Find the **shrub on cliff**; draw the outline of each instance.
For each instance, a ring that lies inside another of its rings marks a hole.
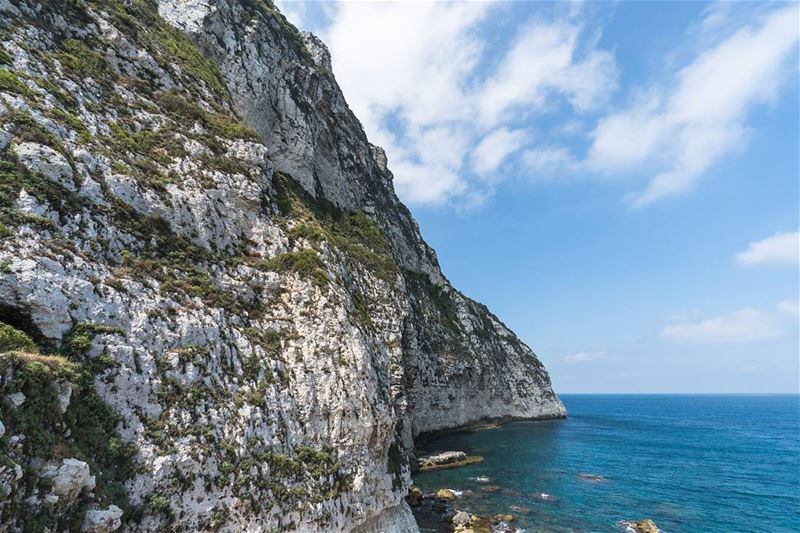
[[[0,322],[0,353],[12,351],[22,351],[34,353],[38,352],[37,346],[30,337],[23,332],[16,328],[7,324]]]

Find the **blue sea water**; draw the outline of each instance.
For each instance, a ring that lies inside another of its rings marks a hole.
[[[528,532],[616,532],[622,519],[652,518],[665,532],[741,533],[748,532],[800,532],[800,395],[561,395],[570,415],[566,420],[509,423],[495,429],[449,434],[425,443],[425,451],[462,450],[485,457],[484,463],[460,468],[415,474],[414,482],[426,493],[442,487],[475,492],[456,498],[455,507],[478,514],[515,513],[514,524]],[[442,531],[441,517],[417,512],[422,531]],[[481,493],[477,476],[485,476],[502,489],[494,493]],[[584,479],[579,474],[602,476],[601,482]],[[542,492],[552,499],[541,499]]]

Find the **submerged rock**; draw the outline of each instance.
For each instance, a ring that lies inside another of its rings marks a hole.
[[[603,476],[587,473],[580,473],[576,476],[584,481],[597,482],[602,482],[607,480]]]
[[[657,526],[652,519],[640,519],[642,520],[630,521],[624,520],[620,522],[620,526],[628,533],[664,533]]]

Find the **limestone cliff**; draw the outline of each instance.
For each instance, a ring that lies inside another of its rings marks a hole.
[[[315,36],[298,33],[270,4],[259,0],[0,1],[0,323],[0,411],[0,527],[9,530],[186,530],[414,531],[416,527],[405,503],[414,434],[492,418],[564,416],[564,408],[552,391],[547,373],[529,348],[484,307],[451,288],[407,209],[397,200],[383,150],[370,144],[332,76],[328,51]]]

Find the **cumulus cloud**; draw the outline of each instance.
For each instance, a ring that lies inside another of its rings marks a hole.
[[[372,142],[385,147],[398,192],[404,200],[418,204],[464,203],[464,199],[488,197],[506,167],[509,160],[524,164],[535,176],[613,178],[647,178],[647,186],[629,195],[632,206],[640,207],[690,190],[701,176],[724,158],[745,148],[752,135],[749,119],[760,105],[774,101],[783,83],[798,71],[795,64],[798,39],[797,4],[712,4],[687,31],[685,41],[669,53],[664,70],[652,83],[627,87],[626,103],[604,110],[617,90],[619,75],[614,53],[600,46],[600,33],[588,30],[587,15],[579,3],[537,11],[537,15],[510,28],[503,3],[477,2],[347,2],[324,5],[327,22],[321,35],[329,46],[337,79]],[[547,143],[535,144],[529,133],[530,121],[557,111],[560,124],[551,124]],[[293,22],[302,19],[306,5],[282,0],[279,4]],[[510,39],[486,32],[486,26],[499,24],[512,35]],[[440,145],[430,144],[431,136],[443,136],[448,139]],[[568,136],[570,145],[558,145]]]
[[[456,205],[486,197],[504,161],[523,147],[527,134],[514,124],[523,116],[544,110],[551,102],[567,102],[578,114],[606,102],[617,76],[613,54],[597,48],[585,35],[577,10],[557,14],[551,21],[531,20],[521,24],[507,49],[494,50],[478,30],[491,12],[504,9],[502,4],[475,2],[354,2],[336,4],[330,15],[330,23],[323,35],[331,50],[334,72],[350,105],[363,124],[371,142],[384,146],[400,197],[415,204],[435,204],[457,199]],[[441,143],[431,137],[445,137]]]
[[[737,254],[736,259],[739,264],[746,266],[762,264],[784,264],[795,265],[800,262],[800,232],[787,233],[778,233],[768,238],[750,243],[747,249]]]
[[[486,135],[473,150],[471,156],[472,167],[476,173],[482,176],[486,176],[495,172],[504,160],[511,154],[517,151],[522,146],[526,139],[527,135],[525,131],[521,130],[510,130],[504,127],[501,127]]]
[[[606,352],[600,351],[598,352],[579,352],[574,354],[568,355],[564,357],[564,361],[570,364],[577,364],[597,361],[608,358]]]
[[[568,149],[560,146],[549,146],[545,147],[537,147],[523,151],[523,160],[527,168],[535,173],[540,177],[548,177],[559,173],[561,176],[574,174],[580,170],[582,163],[574,157]]]
[[[779,302],[776,307],[778,311],[787,315],[792,315],[797,316],[800,312],[800,302],[796,299],[786,299]]]
[[[660,336],[666,340],[682,343],[710,343],[743,342],[770,339],[780,337],[788,333],[796,319],[791,316],[797,314],[797,300],[785,300],[778,303],[774,309],[765,309],[745,308],[725,315],[708,318],[695,322],[669,325],[661,330]]]
[[[550,94],[563,94],[577,110],[587,110],[606,102],[616,83],[617,72],[613,55],[606,51],[594,49],[582,57],[576,57],[577,44],[582,29],[568,18],[554,23],[531,22],[521,29],[516,40],[493,76],[487,80],[481,92],[480,105],[481,116],[486,123],[495,123],[506,113],[520,108],[541,107]]]
[[[649,168],[659,169],[644,190],[630,196],[634,206],[644,206],[662,198],[684,192],[691,188],[699,177],[724,156],[743,147],[747,138],[747,117],[757,104],[772,101],[779,85],[791,71],[790,59],[796,52],[798,34],[796,5],[787,5],[773,10],[738,29],[731,35],[698,54],[693,61],[676,73],[674,80],[639,92],[630,107],[603,117],[594,130],[587,163],[593,168],[602,172]],[[716,22],[705,27],[718,27]]]

